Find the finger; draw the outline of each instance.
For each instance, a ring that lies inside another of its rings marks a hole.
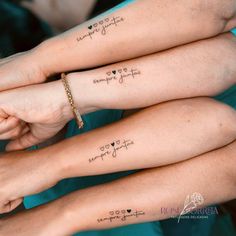
[[[21,136],[23,136],[24,135],[30,131],[30,127],[29,126],[25,124],[25,125],[22,129],[22,131],[20,135]],[[17,137],[16,139],[20,138],[21,137]]]
[[[29,126],[27,124],[23,124],[21,128],[21,130],[17,136],[16,134],[16,136],[11,138],[11,140],[15,140],[18,139],[22,136],[29,132],[30,130]]]
[[[14,129],[18,126],[20,121],[18,120],[20,119],[10,116],[9,117],[0,121],[0,135],[8,132]]]
[[[13,140],[18,138],[18,137],[22,136],[22,131],[26,128],[20,124],[17,127],[7,132],[0,135],[0,140],[6,140],[11,139]]]
[[[0,208],[0,214],[3,214],[8,213],[12,211],[18,207],[23,201],[23,198],[21,198],[11,201],[8,202],[1,207]]]
[[[19,138],[15,140],[10,141],[7,145],[6,147],[6,151],[15,151],[25,149],[37,144],[38,144],[43,141],[41,140],[36,137],[30,132],[27,133]]]

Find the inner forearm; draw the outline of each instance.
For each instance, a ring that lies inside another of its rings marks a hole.
[[[70,177],[94,175],[136,169],[155,167],[172,163],[196,156],[208,151],[213,150],[226,144],[233,141],[236,137],[236,127],[235,122],[236,118],[235,111],[224,105],[213,101],[212,99],[196,99],[171,102],[147,109],[117,123],[73,138],[39,151],[39,156],[48,156],[52,166],[57,162],[56,169],[60,168],[59,175],[59,179]]]
[[[229,33],[210,39],[201,41],[152,55],[115,64],[97,69],[79,73],[72,73],[67,76],[76,102],[78,107],[81,107],[83,113],[84,107],[89,107],[85,112],[98,109],[128,109],[145,107],[169,100],[192,97],[203,96],[211,96],[221,92],[236,83],[236,71],[235,67],[236,55],[236,39],[233,35]]]
[[[191,160],[166,167],[143,171],[116,181],[106,184],[94,187],[73,193],[48,205],[44,211],[50,212],[57,209],[61,209],[60,218],[65,216],[64,221],[64,228],[60,231],[67,230],[67,233],[73,233],[77,231],[100,229],[104,229],[136,223],[165,219],[174,216],[179,215],[183,209],[184,202],[187,196],[192,196],[193,193],[197,193],[201,200],[193,209],[199,208],[213,204],[224,202],[232,199],[236,197],[235,185],[236,179],[234,167],[235,165],[235,142],[229,146],[198,157]]]
[[[169,0],[164,2],[160,0],[136,0],[125,6],[116,8],[81,25],[55,38],[48,40],[39,47],[41,53],[43,67],[47,69],[48,74],[84,68],[89,68],[153,53],[165,49],[184,44],[201,39],[211,37],[223,32],[229,21],[236,12],[235,2],[233,0],[221,1],[209,0],[211,1],[185,0],[174,2]],[[49,59],[47,55],[51,55]]]
[[[170,211],[170,209],[182,210],[185,198],[195,192],[199,193],[203,196],[204,201],[200,207],[225,201],[235,198],[235,181],[229,173],[233,173],[233,169],[231,165],[234,163],[235,159],[228,161],[232,157],[235,150],[235,144],[233,144],[230,151],[228,148],[213,152],[187,162],[163,168],[151,170],[131,176],[119,181],[82,192],[79,198],[76,193],[71,198],[73,203],[69,206],[72,212],[81,200],[79,199],[85,197],[89,200],[81,207],[76,207],[80,213],[85,208],[89,214],[85,214],[84,216],[89,224],[87,229],[97,229],[115,227],[121,225],[164,219],[179,214]],[[127,217],[123,222],[121,219],[123,215],[122,210],[126,210],[125,215],[134,215],[136,211],[141,211],[138,217],[133,216]],[[114,215],[118,215],[119,219],[109,220]],[[131,214],[126,211],[129,209],[131,210]],[[92,200],[96,204],[91,204],[91,198]],[[167,212],[162,210],[167,207]],[[73,218],[76,219],[76,212]],[[70,198],[68,196],[67,202]],[[105,219],[107,216],[109,219]]]

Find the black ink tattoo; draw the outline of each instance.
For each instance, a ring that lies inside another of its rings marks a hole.
[[[88,33],[87,31],[84,35],[77,37],[77,41],[79,42],[83,40],[88,39],[92,40],[96,34],[100,33],[101,35],[105,36],[107,33],[109,28],[113,27],[117,27],[120,23],[124,21],[124,18],[119,16],[117,17],[108,17],[103,20],[99,20],[99,21],[93,24],[88,26]]]
[[[99,83],[104,83],[104,82],[108,85],[109,85],[111,81],[116,81],[121,84],[122,84],[128,79],[134,79],[138,76],[141,75],[141,71],[140,71],[137,69],[133,69],[122,68],[124,69],[113,70],[106,73],[106,77],[104,78],[92,80],[94,84]]]
[[[111,211],[109,212],[109,216],[102,218],[97,219],[97,221],[98,223],[107,222],[107,221],[111,223],[115,220],[124,221],[125,221],[129,218],[139,218],[137,217],[145,215],[145,212],[143,211],[134,210],[130,209],[122,209],[124,210],[119,210]]]
[[[119,152],[122,150],[128,150],[131,145],[134,145],[134,142],[131,140],[127,140],[123,139],[125,140],[117,140],[115,141],[100,147],[99,150],[99,154],[94,157],[90,158],[89,159],[89,163],[93,162],[99,159],[103,161],[104,161],[104,158],[111,158],[109,157],[115,158],[117,157]]]

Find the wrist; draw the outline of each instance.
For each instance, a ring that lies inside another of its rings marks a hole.
[[[40,63],[46,74],[50,76],[56,74],[57,74],[68,71],[72,71],[78,69],[80,69],[80,65],[82,60],[81,58],[77,56],[76,58],[72,57],[73,53],[73,50],[70,45],[70,38],[64,34],[45,40],[34,49],[36,53],[37,53],[39,58],[41,58]],[[76,60],[76,63],[74,64],[74,60]]]
[[[86,76],[87,72],[81,72],[79,73],[71,73],[66,76],[74,101],[74,103],[76,107],[79,111],[81,115],[89,113],[98,110],[98,109],[95,104],[94,99],[95,97],[99,95],[99,91],[95,91],[92,87],[90,83],[90,78],[89,80]],[[65,107],[72,109],[71,108],[70,104],[67,97]],[[66,98],[66,92],[64,91]]]
[[[73,119],[74,118],[72,110],[70,104],[68,100],[67,94],[64,86],[63,85],[62,81],[61,79],[54,82],[53,81],[54,90],[58,92],[57,93],[56,98],[57,98],[56,102],[58,102],[58,104],[60,111],[62,119],[65,120],[66,123]]]
[[[44,82],[46,81],[48,77],[52,76],[54,74],[50,67],[51,62],[51,58],[53,55],[50,51],[49,46],[47,40],[30,50],[31,57],[31,61],[33,61],[41,72],[44,76],[44,80],[40,82]]]
[[[45,181],[53,183],[51,186],[51,187],[56,184],[60,181],[64,179],[64,172],[63,174],[64,167],[64,163],[63,163],[59,153],[61,151],[56,148],[53,147],[58,145],[52,145],[50,146],[33,151],[30,152],[31,157],[40,159],[40,163],[39,164],[41,169],[45,176]],[[50,174],[49,172],[47,177],[47,173],[49,169],[50,170]]]
[[[38,46],[33,49],[32,48],[33,53],[37,59],[39,67],[40,67],[47,76],[48,77],[58,73],[63,72],[63,68],[65,64],[61,64],[64,63],[60,61],[60,57],[62,52],[63,43],[57,38],[59,37],[54,37],[49,39],[48,39],[39,44]]]
[[[56,202],[54,208],[59,207],[61,210],[61,214],[62,214],[61,218],[63,221],[67,226],[65,230],[66,230],[68,235],[71,235],[79,232],[91,230],[92,222],[91,215],[87,212],[90,212],[94,210],[90,203],[91,199],[87,199],[86,192],[87,191],[80,190],[79,192],[77,191],[69,194],[63,197]]]

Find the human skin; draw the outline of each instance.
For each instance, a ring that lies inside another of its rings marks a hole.
[[[196,193],[203,197],[203,202],[196,206],[199,208],[231,200],[236,197],[236,181],[235,166],[236,158],[235,154],[236,150],[236,142],[222,148],[183,162],[159,168],[145,170],[121,179],[108,183],[77,191],[48,204],[44,205],[4,219],[0,219],[0,235],[25,236],[46,236],[51,235],[60,236],[71,235],[76,232],[105,229],[132,224],[165,219],[179,214],[178,211],[174,212],[169,209],[183,209],[184,203],[187,196]],[[119,218],[111,220],[100,220],[115,215],[117,210]],[[125,214],[131,216],[126,218],[126,220],[121,220],[122,210],[125,210]],[[132,216],[136,211],[144,213],[137,216]]]
[[[64,30],[63,31],[75,26],[83,22],[87,19],[89,13],[90,13],[96,2],[96,0],[66,0],[68,1],[60,0],[37,0],[29,1],[25,0],[27,1],[22,1],[23,6],[27,7],[29,9],[34,12],[37,16],[41,18],[48,23],[54,28],[60,31]]]
[[[236,0],[209,0],[205,1],[197,0],[182,0],[176,1],[168,0],[164,1],[160,0],[138,0],[121,8],[111,11],[96,18],[92,19],[77,27],[65,33],[44,42],[36,48],[27,52],[20,54],[1,60],[0,73],[0,90],[4,90],[17,87],[31,84],[44,82],[50,76],[61,72],[95,67],[141,56],[149,54],[202,39],[212,37],[224,32],[228,31],[236,26]],[[102,30],[99,22],[105,19],[106,25],[112,24],[106,30],[106,34]],[[113,16],[121,22],[115,25]],[[100,28],[96,33],[97,28],[92,26],[98,24]],[[92,38],[85,35],[92,33]],[[85,36],[83,40],[79,40]]]
[[[63,141],[57,144],[35,151],[11,152],[2,155],[0,159],[0,213],[11,211],[15,207],[21,202],[22,197],[40,192],[51,187],[61,180],[66,178],[95,175],[137,169],[149,168],[166,165],[185,160],[226,145],[236,139],[236,112],[228,106],[208,98],[196,98],[192,99],[174,101],[152,107],[142,111],[130,117],[116,123]]]
[[[236,57],[236,39],[232,34],[228,33],[211,39],[204,40],[159,53],[111,65],[97,69],[83,72],[71,73],[67,75],[76,106],[82,114],[101,109],[127,109],[147,107],[159,103],[170,100],[192,97],[203,96],[211,96],[221,92],[236,83],[236,69],[235,65]],[[66,123],[72,119],[73,115],[61,81],[54,82],[20,88],[2,92],[0,94],[0,139],[15,139],[6,146],[8,151],[23,149],[42,142],[52,137],[64,127]]]

